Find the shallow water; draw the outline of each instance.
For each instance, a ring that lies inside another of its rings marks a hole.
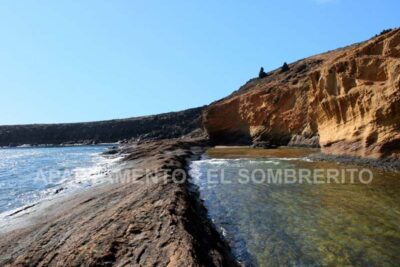
[[[331,162],[311,162],[306,156],[316,150],[279,149],[275,150],[224,149],[212,149],[202,160],[191,162],[190,171],[194,183],[199,186],[200,196],[208,209],[210,217],[231,245],[234,255],[242,262],[249,266],[400,266],[400,174],[372,170],[373,178],[372,182],[367,184],[360,180],[353,181],[346,175],[345,183],[329,181],[326,173],[318,180],[320,184],[310,183],[277,183],[263,178],[259,171],[255,173],[254,178],[247,182],[238,174],[240,169],[255,170],[310,169],[337,169],[345,174],[347,170],[362,170],[363,167],[343,165]],[[208,170],[216,170],[212,179],[207,176]]]
[[[99,154],[105,151],[108,146],[100,145],[98,146],[51,147],[41,148],[14,148],[0,149],[0,213],[6,213],[21,207],[35,203],[52,195],[58,192],[64,193],[71,190],[90,186],[96,183],[96,178],[110,162]]]

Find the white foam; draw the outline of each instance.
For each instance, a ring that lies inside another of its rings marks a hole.
[[[192,163],[197,164],[204,164],[219,165],[223,165],[225,164],[230,166],[234,166],[241,163],[252,164],[261,164],[259,163],[266,164],[271,164],[278,165],[280,164],[279,160],[281,160],[280,158],[268,159],[257,159],[257,160],[246,158],[237,158],[235,159],[203,159],[195,161],[192,161]],[[282,160],[289,160],[289,158],[285,158]]]
[[[36,192],[36,195],[32,201],[23,201],[26,203],[24,206],[20,207],[0,213],[0,226],[6,224],[16,216],[9,216],[15,213],[17,217],[32,211],[37,205],[60,196],[65,196],[68,194],[79,191],[91,186],[100,184],[104,182],[105,173],[113,168],[122,157],[105,157],[98,153],[93,153],[91,156],[93,165],[86,167],[81,167],[75,168],[70,171],[73,175],[57,181],[52,188]],[[36,153],[32,150],[27,154],[24,153],[24,156],[32,156]],[[66,170],[69,164],[66,161]]]

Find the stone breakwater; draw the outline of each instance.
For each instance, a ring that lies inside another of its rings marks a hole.
[[[177,183],[172,180],[170,175],[163,175],[159,182],[113,184],[102,186],[52,204],[35,215],[29,214],[21,215],[32,221],[30,225],[3,232],[0,239],[0,266],[181,266],[236,266],[235,262],[231,259],[227,245],[223,242],[206,217],[206,211],[198,201],[194,193],[190,193],[190,185],[186,183]],[[176,169],[184,169],[189,158],[201,152],[205,144],[203,139],[174,139],[161,141],[150,141],[128,144],[110,153],[124,155],[121,165],[122,169],[137,168],[150,169],[155,176],[167,170],[169,174]],[[143,176],[135,179],[149,179]]]

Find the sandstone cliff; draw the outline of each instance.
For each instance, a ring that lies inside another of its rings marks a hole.
[[[286,71],[280,69],[270,72],[266,78],[251,80],[231,95],[210,105],[203,113],[203,123],[212,141],[218,144],[251,144],[263,146],[285,145],[310,146],[320,146],[324,153],[372,158],[400,158],[400,29],[396,29],[375,37],[368,41],[311,57],[289,64],[290,70]]]

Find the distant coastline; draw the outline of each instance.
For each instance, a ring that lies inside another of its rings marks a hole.
[[[67,145],[84,144],[115,143],[121,141],[125,141],[133,138],[138,140],[149,139],[155,140],[169,138],[175,138],[181,136],[186,135],[199,128],[201,124],[201,113],[204,107],[200,107],[177,112],[173,112],[155,115],[115,120],[91,122],[56,124],[7,125],[0,127],[0,147],[15,147],[23,145],[39,146],[40,145]]]
[[[93,145],[100,146],[116,146],[120,144],[119,142],[114,142],[112,143],[99,143],[95,144],[91,143],[78,143],[58,144],[26,144],[15,146],[1,146],[0,149],[17,148],[42,148],[61,147],[66,147],[85,146],[95,146]]]

